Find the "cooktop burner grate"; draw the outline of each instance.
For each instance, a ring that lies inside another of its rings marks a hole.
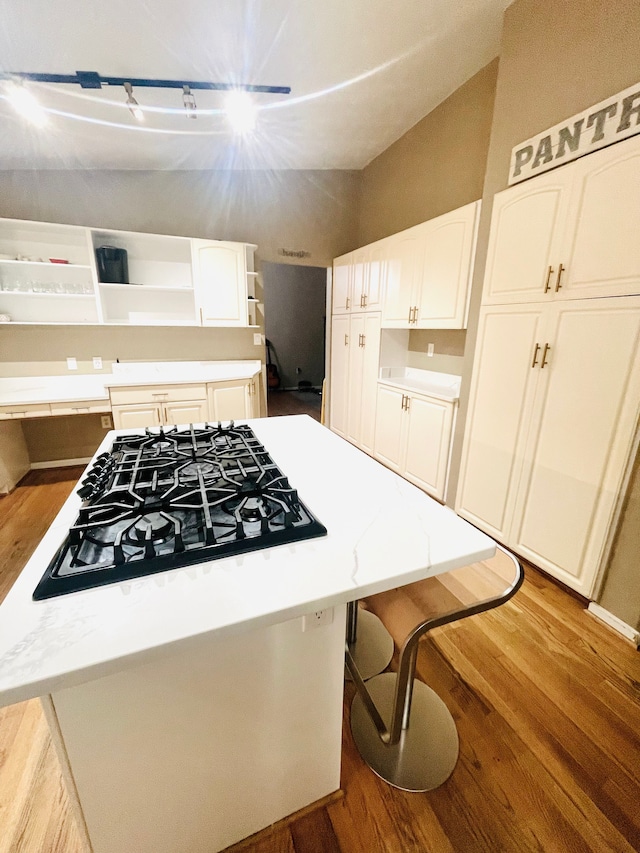
[[[110,452],[99,455],[77,492],[84,500],[74,525],[32,595],[37,600],[139,577],[186,565],[327,534],[326,528],[314,518],[249,426],[231,423],[200,427],[147,429],[144,433],[116,437]]]

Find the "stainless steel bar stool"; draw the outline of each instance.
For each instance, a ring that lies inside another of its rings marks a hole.
[[[395,787],[409,791],[429,791],[441,785],[452,773],[458,758],[459,746],[457,730],[452,716],[441,698],[423,682],[414,679],[419,641],[429,630],[494,608],[508,601],[519,589],[524,579],[523,568],[515,556],[498,545],[495,557],[365,599],[366,606],[379,617],[400,650],[398,673],[381,673],[365,683],[347,643],[346,664],[357,689],[351,710],[351,730],[360,755],[376,774]]]
[[[346,637],[347,649],[356,666],[362,680],[364,681],[384,671],[392,660],[394,649],[394,640],[381,621],[374,613],[359,606],[359,601],[352,601],[347,604],[347,633]],[[347,667],[344,676],[351,678]]]

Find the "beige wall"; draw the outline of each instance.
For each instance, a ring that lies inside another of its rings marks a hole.
[[[496,58],[468,81],[363,170],[360,189],[358,245],[364,245],[422,222],[479,199],[482,195],[492,118],[498,63]],[[466,336],[464,332],[440,332],[412,331],[409,338],[408,366],[460,374],[462,370]],[[427,343],[434,343],[435,357],[426,357]]]
[[[485,260],[493,195],[507,186],[510,153],[513,146],[539,132],[638,82],[640,78],[640,52],[637,47],[640,30],[640,7],[637,0],[516,0],[505,13],[493,120],[487,165],[463,377],[469,380]],[[609,610],[629,624],[640,626],[640,564],[638,560],[637,539],[632,533],[640,524],[640,502],[635,500],[628,503],[618,541],[618,547],[601,597]],[[469,383],[465,380],[460,408],[449,501],[455,492],[457,470]]]
[[[110,171],[88,170],[64,171],[0,171],[0,216],[60,222],[109,228],[257,243],[259,260],[329,267],[333,258],[353,248],[357,238],[356,210],[359,173],[351,171]],[[305,258],[287,258],[279,253],[283,249],[294,252],[309,252]]]
[[[364,245],[422,222],[479,199],[482,193],[490,131],[498,63],[496,58],[462,86],[433,111],[369,164],[362,172],[359,209],[358,245]]]

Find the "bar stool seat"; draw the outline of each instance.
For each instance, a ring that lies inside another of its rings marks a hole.
[[[431,688],[414,678],[419,641],[429,630],[494,608],[508,601],[519,589],[524,579],[523,567],[515,556],[498,545],[493,558],[431,577],[413,584],[368,597],[364,602],[367,609],[376,615],[390,634],[400,652],[398,672],[378,674],[365,683],[347,643],[345,664],[358,690],[351,707],[351,730],[360,755],[376,774],[393,786],[408,791],[429,791],[444,783],[453,771],[458,757],[459,747],[457,730],[452,716],[444,703]]]

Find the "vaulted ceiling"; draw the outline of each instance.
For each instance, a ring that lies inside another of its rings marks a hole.
[[[195,121],[185,117],[180,89],[138,89],[133,92],[142,106],[161,109],[146,112],[141,123],[126,109],[124,88],[83,89],[78,85],[28,84],[49,115],[45,128],[36,128],[17,115],[4,97],[0,99],[0,168],[210,169],[231,168],[299,169],[361,169],[498,54],[503,11],[510,0],[257,0],[28,0],[0,0],[0,72],[74,73],[81,70],[112,76],[291,86],[290,95],[258,94],[253,97],[259,109],[255,132],[241,137],[230,131],[219,92],[195,91],[199,115]]]

